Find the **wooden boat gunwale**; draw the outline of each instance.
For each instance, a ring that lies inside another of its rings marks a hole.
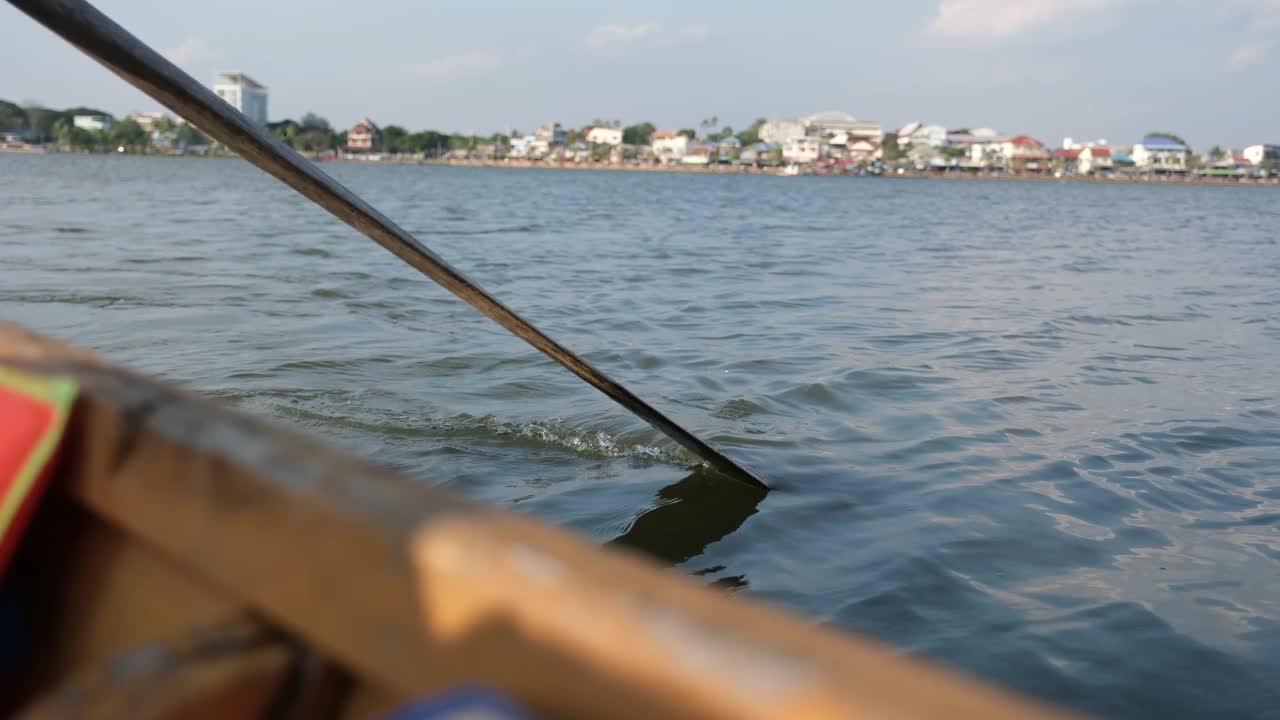
[[[0,322],[0,364],[32,373],[74,376],[82,389],[69,423],[55,488],[62,497],[117,532],[128,544],[146,546],[229,608],[249,610],[343,668],[355,685],[383,698],[405,700],[471,682],[488,682],[548,717],[686,718],[847,717],[1046,717],[1056,713],[866,641],[703,586],[629,552],[600,548],[532,520],[481,506],[210,401],[110,365],[88,353]]]

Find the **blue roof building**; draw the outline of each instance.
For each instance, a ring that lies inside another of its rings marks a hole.
[[[1160,136],[1145,136],[1141,143],[1145,147],[1153,150],[1157,149],[1162,150],[1185,152],[1188,148],[1184,145],[1176,141],[1166,137]]]
[[[1189,150],[1185,145],[1169,138],[1160,136],[1146,136],[1142,142],[1133,146],[1132,153],[1132,159],[1136,167],[1152,172],[1161,173],[1182,173],[1188,171],[1187,162]]]

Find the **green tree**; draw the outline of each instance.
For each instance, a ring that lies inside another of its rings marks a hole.
[[[737,136],[743,147],[748,147],[759,142],[759,132],[761,128],[768,121],[762,117],[756,119],[747,129],[738,133]]]
[[[26,112],[19,105],[6,101],[0,100],[0,130],[25,130],[29,128],[29,119]]]
[[[651,122],[643,122],[638,124],[626,127],[623,131],[623,143],[627,145],[649,145],[652,135],[656,128]]]
[[[694,129],[686,128],[687,129],[682,129],[677,132],[678,135],[683,135],[691,140],[696,139],[697,133]]]
[[[296,122],[291,119],[279,121],[267,124],[267,129],[276,137],[287,144],[292,145],[294,140],[302,132],[302,127]]]
[[[732,128],[728,126],[725,126],[718,131],[706,134],[707,139],[713,142],[717,142],[734,135]]]
[[[882,156],[884,161],[888,163],[896,162],[906,155],[905,149],[900,146],[898,142],[897,135],[891,133],[886,135],[882,148]]]
[[[409,147],[408,139],[409,135],[408,131],[401,127],[396,125],[388,125],[382,129],[382,141],[384,151],[391,153],[414,152]]]
[[[106,133],[106,139],[109,144],[116,147],[122,147],[128,150],[136,152],[144,150],[149,143],[149,134],[135,122],[130,119],[113,124]]]
[[[417,153],[424,153],[431,156],[437,156],[447,149],[450,143],[450,136],[431,130],[417,132],[406,136],[399,144],[402,149],[398,152]],[[384,129],[384,143],[387,136]]]
[[[179,149],[184,150],[195,147],[206,147],[210,145],[209,139],[195,126],[188,122],[179,125],[176,131],[176,143]]]
[[[50,128],[50,133],[60,146],[74,150],[91,151],[101,148],[103,139],[101,133],[76,127],[69,118],[57,118]]]
[[[334,137],[331,131],[314,128],[315,129],[304,130],[294,137],[291,142],[294,148],[299,151],[320,152],[333,149]]]
[[[23,107],[28,119],[26,126],[40,138],[54,138],[52,125],[62,117],[57,111],[47,108],[36,106]]]
[[[1225,157],[1225,153],[1221,147],[1215,144],[1208,152],[1208,155],[1211,160],[1216,162],[1221,160]]]
[[[598,144],[593,146],[590,152],[592,162],[607,162],[610,158],[613,150],[613,146]]]
[[[307,112],[302,117],[299,124],[304,131],[318,130],[326,132],[331,132],[332,128],[329,122],[324,118],[312,112]]]

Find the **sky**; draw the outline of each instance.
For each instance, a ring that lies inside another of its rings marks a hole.
[[[526,131],[549,119],[577,128],[597,119],[653,123],[661,128],[695,127],[707,118],[741,129],[757,117],[786,118],[841,109],[893,129],[912,121],[1031,134],[1054,146],[1065,137],[1133,144],[1149,131],[1175,131],[1198,148],[1280,142],[1280,0],[833,0],[762,4],[723,0],[495,2],[491,0],[360,0],[191,1],[99,0],[96,6],[207,85],[218,71],[240,70],[269,87],[272,121],[314,112],[343,129],[366,115],[381,125],[463,132]],[[0,99],[59,107],[86,104],[118,115],[160,107],[4,2],[0,5]]]

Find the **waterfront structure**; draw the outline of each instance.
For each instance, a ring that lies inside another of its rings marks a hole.
[[[1109,144],[1107,140],[1102,138],[1094,140],[1080,142],[1075,140],[1071,137],[1064,137],[1061,147],[1068,150],[1098,147],[1107,147]]]
[[[36,140],[35,133],[26,129],[15,129],[0,131],[0,146],[7,146],[22,147]]]
[[[1018,135],[1002,144],[1001,151],[1007,167],[1013,170],[1022,171],[1042,171],[1047,169],[1050,156],[1042,142],[1028,135]]]
[[[1006,144],[1010,139],[996,135],[992,136],[976,136],[969,134],[962,134],[958,136],[953,134],[949,140],[951,144],[965,149],[972,165],[976,167],[1005,167],[1007,163]]]
[[[346,149],[351,152],[370,152],[381,149],[382,141],[382,134],[380,128],[370,119],[366,117],[356,123],[347,134]]]
[[[562,146],[566,144],[567,140],[567,131],[557,122],[547,122],[535,130],[534,135],[537,139],[543,141],[549,146]]]
[[[946,145],[948,133],[946,127],[939,125],[925,125],[920,122],[912,122],[897,131],[897,142],[900,148],[909,146],[913,148],[925,147],[939,149]]]
[[[268,116],[268,89],[242,72],[227,72],[218,74],[214,87],[214,93],[241,112],[252,123],[259,126],[266,126]]]
[[[547,141],[534,135],[511,137],[509,155],[513,158],[541,159],[549,153],[550,145]]]
[[[823,144],[820,137],[804,136],[787,138],[782,144],[784,159],[789,162],[798,164],[815,162],[821,156]]]
[[[851,114],[843,111],[826,111],[807,116],[801,120],[807,134],[822,138],[842,134],[849,138],[873,138],[878,141],[883,137],[883,131],[879,122],[861,121]]]
[[[689,138],[672,130],[656,131],[651,135],[651,148],[654,155],[659,161],[665,163],[678,161],[686,155],[689,149]]]
[[[591,144],[602,145],[617,146],[622,144],[623,132],[622,128],[598,127],[593,127],[586,133],[586,141]]]
[[[1111,149],[1103,147],[1085,147],[1078,152],[1077,169],[1082,175],[1096,172],[1104,172],[1113,169],[1114,165]]]
[[[687,152],[681,157],[680,162],[686,165],[710,165],[717,152],[717,145],[709,143],[695,143],[688,146]]]
[[[844,154],[849,161],[860,164],[867,164],[882,158],[882,141],[878,139],[865,138],[851,139],[845,146]]]
[[[1269,161],[1280,167],[1280,145],[1274,144],[1260,144],[1247,147],[1242,151],[1241,156],[1252,165],[1257,166]]]
[[[1073,173],[1077,172],[1079,164],[1079,157],[1083,152],[1083,148],[1064,148],[1054,151],[1054,161],[1062,170],[1069,173]]]
[[[806,134],[806,126],[801,120],[779,120],[766,122],[759,128],[758,136],[761,141],[769,143],[781,144],[791,138],[802,137]]]
[[[739,156],[739,163],[746,165],[768,165],[773,164],[774,160],[773,153],[778,150],[778,146],[770,143],[759,142],[742,150]]]
[[[104,115],[77,115],[72,117],[73,127],[84,130],[95,132],[104,132],[110,129],[113,123],[112,117]]]
[[[1167,137],[1159,136],[1146,136],[1142,142],[1133,146],[1132,159],[1137,168],[1154,172],[1187,172],[1187,158],[1190,150],[1184,145]]]
[[[181,121],[163,112],[154,111],[152,112],[139,112],[130,114],[124,118],[127,121],[131,121],[138,125],[141,129],[149,133],[153,132],[155,128],[155,124],[162,119],[168,119],[173,125],[177,125]]]

